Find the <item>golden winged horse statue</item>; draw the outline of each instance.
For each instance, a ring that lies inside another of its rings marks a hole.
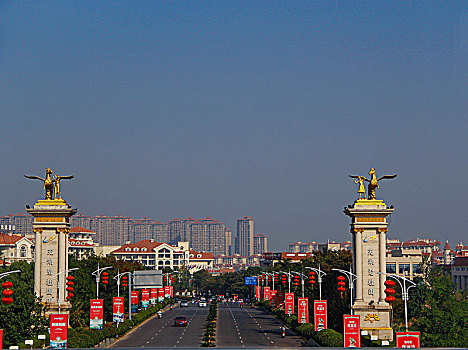
[[[46,168],[46,177],[42,178],[38,176],[32,175],[23,175],[29,179],[36,179],[42,181],[44,186],[45,194],[45,200],[52,200],[54,195],[54,187],[55,189],[55,199],[61,199],[60,186],[60,180],[65,179],[70,179],[74,178],[74,175],[61,176],[57,175],[52,176],[53,172],[50,168]]]
[[[362,192],[362,188],[363,180],[369,182],[368,187],[368,199],[371,200],[375,200],[376,198],[375,193],[377,188],[378,189],[379,187],[378,182],[385,179],[391,179],[395,178],[398,174],[390,175],[385,175],[379,178],[376,177],[375,169],[371,168],[368,174],[372,177],[370,179],[364,178],[366,177],[355,175],[349,175],[350,178],[358,179],[360,183],[360,188],[358,192]]]

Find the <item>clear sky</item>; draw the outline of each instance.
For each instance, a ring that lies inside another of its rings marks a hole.
[[[5,1],[0,1],[0,128],[1,156],[0,215],[22,211],[44,194],[40,183],[24,179],[23,174],[43,175],[46,166],[63,175],[75,174],[76,179],[61,185],[65,200],[87,215],[116,214],[165,220],[175,217],[213,217],[224,221],[235,230],[235,219],[247,215],[255,218],[256,231],[269,235],[271,249],[283,249],[293,241],[349,240],[349,220],[341,211],[357,198],[357,187],[347,174],[365,174],[374,166],[379,176],[398,172],[396,180],[382,182],[376,196],[395,206],[389,230],[389,238],[426,237],[468,243],[465,207],[468,196],[468,3],[451,2],[212,1]]]

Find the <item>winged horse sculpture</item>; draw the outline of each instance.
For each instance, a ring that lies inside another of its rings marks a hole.
[[[385,175],[379,178],[376,177],[375,169],[371,168],[368,174],[370,175],[370,179],[368,179],[362,176],[354,175],[349,175],[350,178],[358,179],[359,180],[355,183],[360,182],[359,194],[361,195],[363,185],[363,181],[365,181],[369,182],[368,187],[368,199],[371,200],[375,200],[376,198],[375,193],[379,186],[378,182],[385,179],[391,179],[395,178],[398,174],[390,175]]]

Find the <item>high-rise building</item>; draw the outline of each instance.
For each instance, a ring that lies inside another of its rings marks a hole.
[[[100,215],[93,218],[91,222],[91,230],[97,233],[96,240],[102,245],[122,245],[127,241],[131,241],[133,237],[131,237],[130,232],[130,221],[133,220],[129,217],[124,217],[120,215],[112,216],[106,216]]]
[[[226,226],[225,231],[225,255],[231,255],[232,253],[232,232],[230,228]]]
[[[254,244],[254,254],[262,254],[267,252],[267,236],[261,233],[258,233],[253,236]]]
[[[253,240],[254,232],[254,219],[248,216],[244,216],[243,218],[237,220],[237,249],[239,250],[235,252],[243,256],[249,256],[253,254],[254,250],[254,244]]]
[[[29,215],[24,214],[23,212],[19,212],[17,215],[9,214],[6,216],[0,217],[0,226],[4,232],[12,232],[19,235],[24,236],[28,235],[32,237],[33,227],[32,225],[33,221],[33,217]]]

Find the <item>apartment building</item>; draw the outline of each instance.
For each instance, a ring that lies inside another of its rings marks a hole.
[[[254,220],[249,216],[244,216],[243,218],[237,219],[237,226],[236,249],[236,253],[245,256],[249,256],[253,254],[254,250],[254,238],[253,240],[254,232]]]
[[[268,251],[268,240],[267,236],[261,233],[258,233],[253,236],[254,249],[253,251],[254,255],[262,254]]]

